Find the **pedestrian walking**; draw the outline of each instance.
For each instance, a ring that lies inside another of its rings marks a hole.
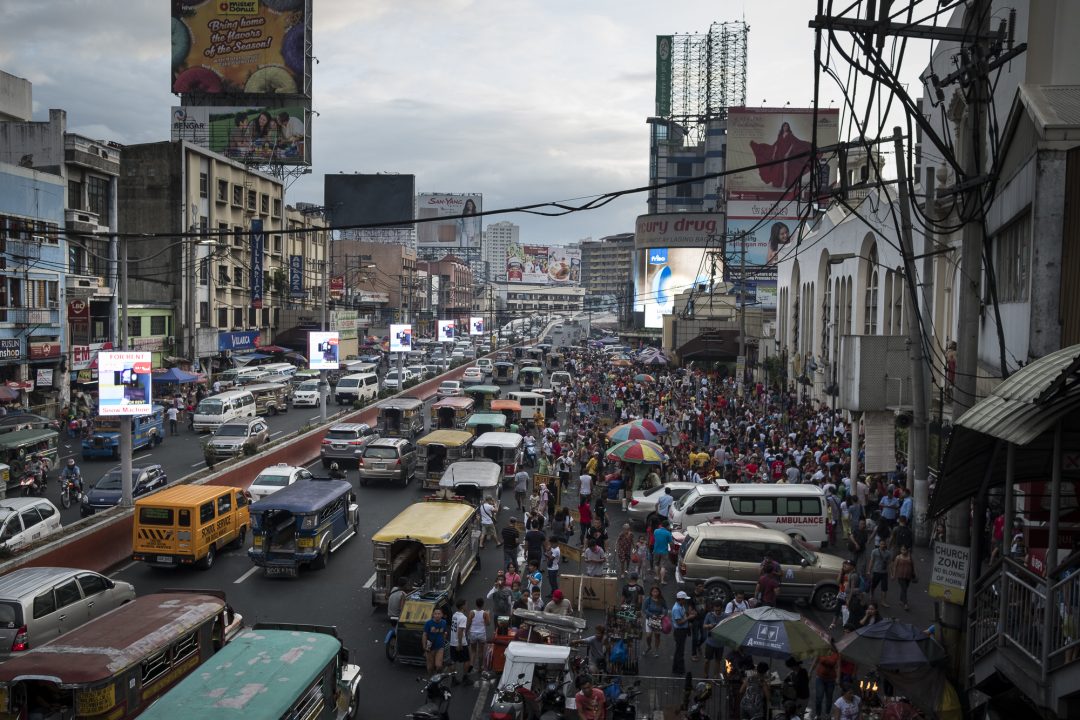
[[[468,676],[471,668],[467,634],[468,620],[465,612],[466,602],[464,598],[456,600],[455,611],[451,618],[450,629],[450,656],[455,682],[459,682]]]
[[[514,492],[516,507],[517,511],[524,511],[526,508],[526,500],[530,478],[529,473],[525,470],[521,468],[514,476],[515,483]]]
[[[494,501],[491,497],[485,497],[480,506],[479,511],[481,522],[481,535],[479,543],[480,548],[484,547],[485,538],[489,537],[499,546],[503,545],[495,531],[495,519],[497,511]]]
[[[877,547],[871,553],[868,569],[871,577],[870,594],[871,603],[875,601],[875,592],[879,586],[881,589],[881,605],[886,608],[890,607],[886,600],[888,590],[889,568],[893,555],[888,549],[886,540],[881,539]]]
[[[899,586],[899,596],[901,605],[905,611],[909,610],[908,599],[908,593],[910,585],[917,582],[916,568],[909,547],[900,546],[899,554],[892,559],[890,573]]]
[[[442,671],[443,663],[443,656],[449,630],[447,621],[443,617],[441,608],[435,608],[430,619],[423,625],[423,634],[426,668],[429,675]]]
[[[488,635],[488,629],[491,625],[490,613],[484,608],[485,602],[484,598],[476,598],[475,603],[475,608],[471,610],[468,619],[469,664],[471,668],[481,669],[484,665]]]
[[[169,406],[166,411],[166,415],[169,423],[169,429],[170,435],[179,435],[177,425],[179,417],[179,410],[174,406]]]
[[[705,640],[704,621],[708,608],[708,601],[705,591],[705,584],[701,581],[697,581],[691,594],[690,603],[692,610],[690,623],[691,635],[691,660],[695,662],[700,660],[701,648]]]
[[[646,640],[646,652],[652,652],[654,657],[658,657],[664,617],[668,614],[667,604],[658,585],[653,585],[643,603],[642,607],[645,623],[644,627]]]
[[[673,540],[673,536],[670,530],[670,524],[667,520],[663,520],[661,526],[653,532],[653,563],[658,581],[661,585],[666,584],[667,566],[667,560]]]
[[[507,524],[500,532],[503,550],[503,564],[507,565],[511,563],[516,563],[518,559],[518,552],[521,541],[521,537],[516,518],[510,517]]]
[[[620,576],[624,577],[628,575],[631,570],[632,565],[631,561],[634,547],[634,537],[630,527],[629,523],[624,523],[621,531],[616,541],[616,558],[618,562]]]
[[[823,718],[824,714],[829,712],[833,705],[833,696],[839,675],[840,657],[834,646],[829,654],[817,657],[813,665],[812,670],[815,676],[814,718]]]
[[[706,680],[711,678],[712,667],[714,662],[717,676],[721,675],[724,668],[723,657],[723,643],[712,636],[712,631],[724,618],[723,604],[720,600],[716,600],[709,611],[704,616],[702,624],[705,636],[704,647],[704,662],[703,675]]]
[[[690,625],[693,609],[689,607],[690,596],[684,591],[678,591],[676,595],[676,601],[671,610],[672,633],[674,642],[674,650],[671,674],[681,676],[686,672],[685,665],[685,646],[691,630]]]
[[[549,584],[552,594],[559,591],[559,576],[562,558],[561,549],[557,541],[545,541],[546,548],[547,572]]]

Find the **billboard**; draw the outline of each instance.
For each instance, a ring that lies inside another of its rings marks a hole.
[[[575,285],[580,283],[581,275],[581,249],[562,246],[526,245],[511,243],[507,251],[506,272],[507,281],[535,284]]]
[[[411,324],[390,324],[390,352],[408,352],[412,350],[412,331]]]
[[[634,281],[635,287],[634,310],[644,312],[644,327],[659,328],[663,327],[662,316],[674,312],[675,296],[697,284],[702,284],[707,288],[710,280],[705,247],[655,247],[636,250]]]
[[[183,95],[310,96],[310,26],[311,0],[173,0],[172,6],[171,36],[172,40],[172,92]]]
[[[416,199],[417,219],[434,219],[427,222],[416,224],[418,247],[461,248],[479,248],[481,239],[481,217],[477,214],[482,212],[482,194],[473,194],[419,193]],[[435,218],[447,218],[442,221]]]
[[[306,292],[304,288],[304,257],[300,255],[290,255],[289,260],[289,296],[293,298],[302,298],[306,297]]]
[[[792,198],[781,202],[764,200],[754,201],[729,201],[727,224],[727,260],[724,275],[726,282],[738,279],[745,251],[745,280],[748,296],[748,301],[765,309],[776,309],[776,264],[787,257],[793,256],[800,230],[800,203]]]
[[[415,196],[415,176],[408,174],[351,174],[328,174],[324,176],[324,195],[325,205],[329,210],[329,222],[336,226],[348,226],[400,222],[402,226],[409,226],[413,217]]]
[[[251,257],[250,274],[250,291],[251,307],[261,309],[263,305],[264,283],[264,259],[265,235],[261,219],[253,219],[249,222],[251,227],[250,246]]]
[[[469,334],[474,336],[477,335],[483,335],[485,331],[484,324],[484,317],[471,317],[470,319]]]
[[[339,370],[339,345],[340,339],[339,332],[310,331],[308,341],[309,369],[314,370]]]
[[[295,165],[311,165],[310,130],[310,101],[300,98],[296,103],[271,107],[264,105],[230,106],[195,106],[173,107],[171,127],[173,141],[186,140],[232,159],[247,163],[270,162]]]
[[[149,414],[152,407],[151,382],[152,372],[152,352],[122,352],[100,351],[98,357],[99,375],[98,379],[99,405],[98,414],[104,416],[133,416]]]
[[[705,247],[711,245],[719,249],[722,235],[724,231],[724,213],[669,213],[661,214],[642,215],[637,217],[634,231],[635,249],[643,249],[653,247]]]
[[[656,66],[655,114],[661,117],[667,117],[671,116],[672,53],[673,36],[667,35],[662,36],[658,35],[656,39]]]
[[[455,322],[454,320],[439,320],[437,324],[437,341],[441,343],[447,343],[454,342],[456,333]]]
[[[832,162],[835,155],[810,157],[815,115],[814,109],[731,107],[728,111],[726,159],[728,170],[763,165],[757,168],[727,176],[726,185],[729,200],[747,200],[773,198],[786,195],[806,194],[809,189],[809,172],[824,162]],[[819,147],[836,145],[838,138],[839,109],[819,109],[817,113],[817,143]],[[817,186],[824,191],[829,187],[829,179],[824,177],[824,184]]]

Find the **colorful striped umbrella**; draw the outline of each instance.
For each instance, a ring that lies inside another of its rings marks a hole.
[[[649,374],[638,374],[633,377],[634,381],[641,383],[651,383],[655,382],[655,377]]]
[[[638,464],[662,464],[670,459],[661,446],[651,441],[630,439],[619,443],[608,450],[607,455],[609,459]]]
[[[643,428],[654,435],[658,436],[667,432],[667,428],[657,421],[648,419],[638,419],[633,421],[629,424],[638,426]]]
[[[711,632],[713,638],[733,648],[746,647],[751,655],[779,658],[793,656],[798,659],[805,659],[827,654],[831,649],[829,636],[816,624],[798,614],[768,606],[759,606],[730,616],[718,624]]]
[[[614,428],[607,433],[607,436],[610,441],[617,443],[632,439],[652,441],[656,441],[656,436],[643,427],[629,423],[625,423]]]

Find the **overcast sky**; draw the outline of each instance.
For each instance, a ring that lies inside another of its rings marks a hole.
[[[817,4],[809,0],[659,3],[634,0],[314,0],[314,100],[312,174],[297,181],[288,191],[287,202],[321,202],[324,173],[385,171],[415,174],[418,192],[482,192],[485,210],[589,196],[648,183],[646,117],[654,112],[654,36],[707,31],[711,23],[744,19],[750,25],[747,106],[808,106],[813,96],[813,32],[807,26]],[[169,108],[179,101],[170,91],[170,2],[159,0],[1,0],[0,68],[34,82],[34,119],[47,119],[48,108],[64,108],[72,131],[125,144],[165,140],[169,137]],[[634,218],[645,211],[644,194],[622,198],[599,210],[552,219],[516,214],[499,217],[520,224],[524,242],[561,243],[633,230]],[[827,77],[822,82],[822,107],[838,107],[842,94]],[[906,62],[913,79],[928,57],[924,50]]]

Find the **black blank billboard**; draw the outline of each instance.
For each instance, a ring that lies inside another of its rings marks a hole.
[[[415,191],[415,176],[410,174],[326,174],[324,178],[324,203],[330,211],[331,222],[336,226],[347,226],[405,221],[413,218]]]

